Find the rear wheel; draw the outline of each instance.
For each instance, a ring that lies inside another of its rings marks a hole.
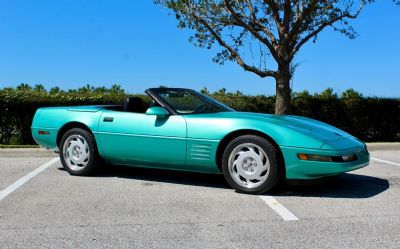
[[[93,174],[96,169],[99,168],[99,164],[101,164],[101,160],[98,154],[96,145],[95,140],[92,134],[85,130],[80,128],[74,128],[67,131],[63,136],[60,143],[60,156],[61,162],[66,171],[73,175],[85,176]]]
[[[229,185],[239,192],[251,194],[258,194],[266,192],[275,187],[279,183],[280,175],[278,164],[276,148],[268,141],[258,136],[252,135],[245,135],[236,138],[228,144],[223,154],[222,165],[224,176]]]

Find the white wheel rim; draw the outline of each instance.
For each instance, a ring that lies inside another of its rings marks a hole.
[[[270,163],[267,155],[263,149],[259,146],[252,143],[243,143],[234,148],[229,157],[228,162],[228,167],[230,175],[235,182],[241,186],[250,189],[256,188],[263,184],[267,179],[269,174],[270,168]]]
[[[67,165],[71,170],[75,171],[79,171],[85,168],[87,165],[89,161],[90,157],[90,152],[88,144],[86,140],[80,135],[70,135],[66,140],[64,144],[63,151],[64,160]]]

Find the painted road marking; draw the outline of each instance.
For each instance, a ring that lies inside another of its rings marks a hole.
[[[400,164],[398,163],[393,162],[385,160],[372,157],[371,158],[372,160],[384,163],[393,165],[400,166]]]
[[[277,201],[274,197],[270,196],[259,196],[267,205],[277,213],[286,221],[292,221],[299,220],[294,214],[290,212],[287,208]]]
[[[28,174],[18,180],[0,192],[0,201],[16,190],[27,182],[34,177],[40,173],[45,170],[59,160],[59,158],[57,157],[47,162],[40,166],[36,169],[32,171]]]

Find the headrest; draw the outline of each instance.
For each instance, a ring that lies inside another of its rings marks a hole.
[[[124,111],[131,112],[137,112],[141,113],[145,111],[144,109],[144,105],[143,100],[139,97],[129,97],[125,99],[124,107]]]

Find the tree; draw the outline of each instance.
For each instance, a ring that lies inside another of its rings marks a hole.
[[[337,31],[352,39],[357,35],[348,20],[357,18],[364,6],[373,2],[375,0],[332,0],[328,1],[306,0],[178,0],[155,0],[155,3],[168,7],[174,12],[178,21],[178,27],[191,29],[196,32],[190,39],[196,46],[210,49],[216,43],[222,48],[221,52],[217,53],[213,60],[218,63],[222,64],[226,61],[233,61],[240,65],[245,71],[249,71],[261,77],[274,77],[276,84],[276,92],[275,113],[282,114],[289,112],[291,96],[290,82],[295,66],[293,62],[296,55],[305,43],[316,40],[318,34],[326,28],[330,27],[335,31]],[[246,49],[250,51],[250,56],[246,53]],[[272,62],[274,67],[268,66]],[[255,52],[254,48],[258,48]]]
[[[296,98],[310,98],[312,97],[309,91],[307,90],[305,90],[301,92],[297,92],[292,95]]]
[[[342,91],[341,97],[344,99],[360,99],[364,96],[362,94],[358,92],[351,88],[349,89],[348,89],[343,92]]]
[[[332,88],[328,88],[326,89],[322,92],[319,94],[317,94],[314,96],[322,99],[337,99],[338,97],[338,96],[334,91]]]
[[[124,89],[122,89],[121,85],[117,84],[113,84],[109,90],[110,93],[119,94],[123,94],[125,93]]]
[[[60,93],[61,91],[60,87],[56,86],[54,87],[52,87],[49,92],[50,95],[55,95]]]
[[[32,88],[29,84],[25,83],[22,83],[15,88],[20,91],[25,91],[32,90]]]
[[[36,84],[33,89],[35,91],[41,93],[47,93],[47,91],[45,87],[41,84]]]
[[[108,93],[109,91],[106,87],[102,86],[103,87],[97,87],[93,89],[94,94],[95,93],[102,94]]]
[[[86,86],[77,89],[77,92],[82,93],[90,93],[94,92],[95,88],[89,84],[84,85]]]

